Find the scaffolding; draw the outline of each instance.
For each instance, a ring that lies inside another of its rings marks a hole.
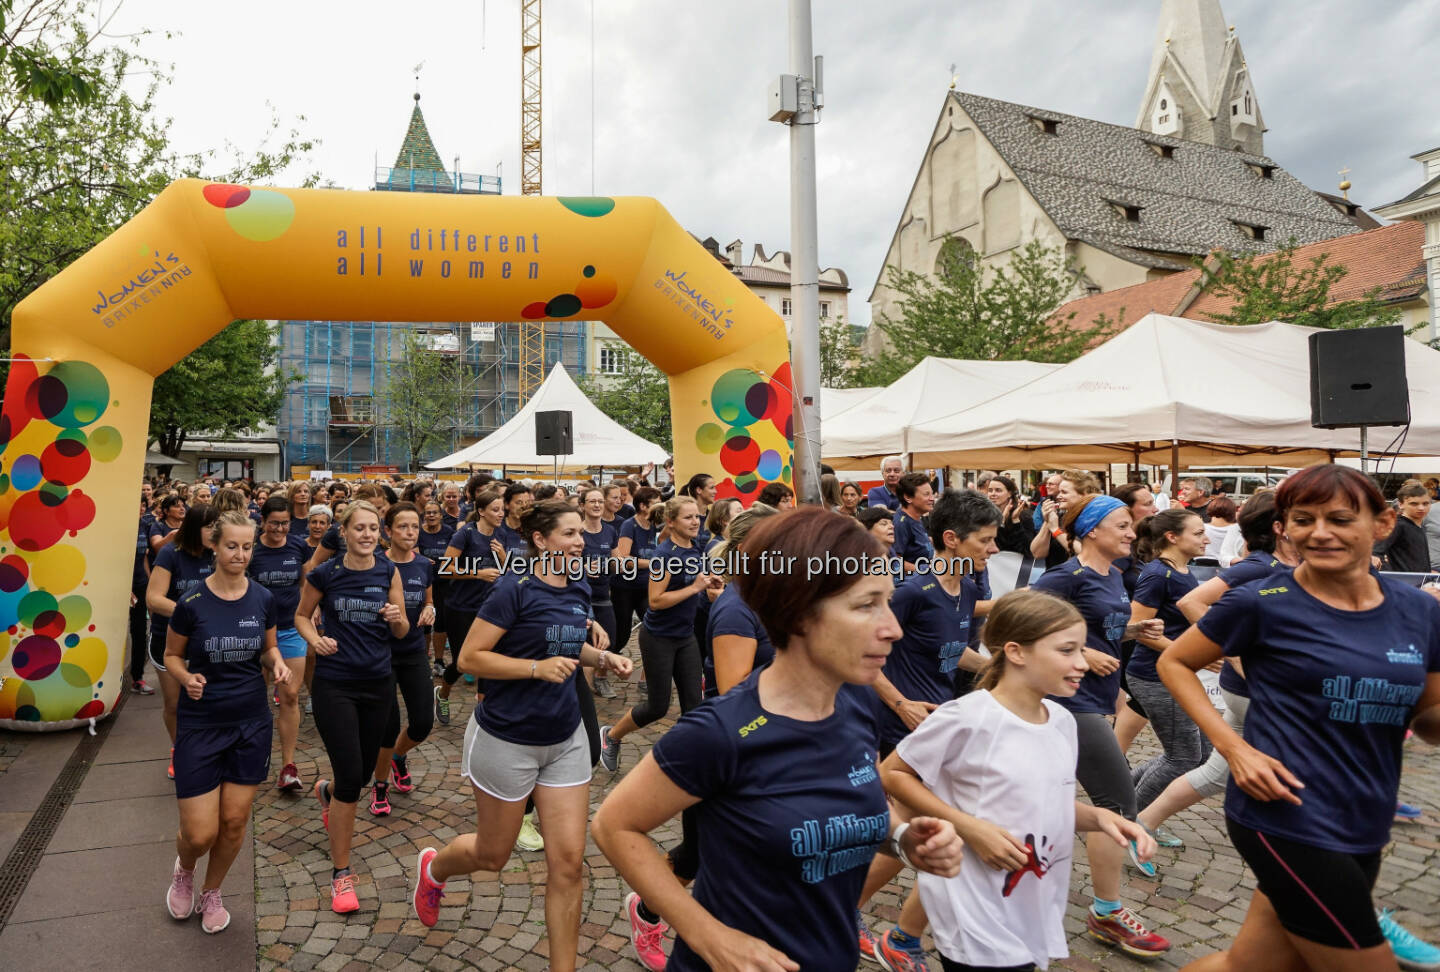
[[[383,391],[403,356],[406,332],[414,330],[431,336],[428,342],[436,353],[454,354],[461,363],[456,379],[462,383],[463,413],[454,418],[451,434],[428,450],[427,461],[455,451],[487,435],[514,416],[522,404],[519,388],[521,325],[516,322],[483,323],[425,322],[420,323],[287,321],[281,325],[280,369],[300,374],[300,380],[290,385],[280,416],[279,435],[286,442],[288,464],[342,472],[359,472],[363,466],[394,466],[404,471],[410,462],[407,449],[385,416]],[[573,376],[587,371],[587,323],[563,322],[548,327],[543,352],[546,373],[559,360]]]

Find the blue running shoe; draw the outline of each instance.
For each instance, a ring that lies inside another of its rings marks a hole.
[[[1390,908],[1377,912],[1377,917],[1381,930],[1395,955],[1398,963],[1404,970],[1440,970],[1440,949],[1417,938],[1410,932],[1394,920]]]
[[[1403,821],[1413,821],[1417,820],[1422,816],[1422,812],[1421,808],[1408,804],[1398,803],[1395,813],[1395,819]]]

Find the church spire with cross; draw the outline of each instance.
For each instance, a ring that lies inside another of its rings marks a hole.
[[[1169,135],[1257,155],[1264,155],[1263,135],[1265,127],[1247,65],[1233,26],[1227,26],[1218,0],[1162,0],[1154,52],[1136,127],[1156,134]]]

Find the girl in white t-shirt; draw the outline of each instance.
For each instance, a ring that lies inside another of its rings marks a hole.
[[[967,972],[972,969],[1028,969],[1069,955],[1063,925],[1075,831],[1102,831],[1124,846],[1134,841],[1141,859],[1148,859],[1156,845],[1139,825],[1116,814],[1075,801],[1077,745],[1074,717],[1046,696],[1072,697],[1089,667],[1082,654],[1086,633],[1085,620],[1071,604],[1040,591],[1017,590],[996,601],[983,631],[993,656],[973,692],[936,708],[880,766],[886,792],[915,812],[951,819],[968,848],[958,876],[948,879],[920,874],[920,892],[946,972]]]

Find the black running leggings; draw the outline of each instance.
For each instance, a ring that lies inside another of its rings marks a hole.
[[[373,773],[395,693],[394,675],[355,681],[332,681],[316,675],[311,686],[314,719],[332,767],[331,795],[333,799],[346,803],[357,803],[363,786]]]
[[[390,711],[381,747],[393,749],[397,743],[401,728],[399,696],[403,694],[407,718],[406,733],[411,741],[419,743],[425,740],[432,730],[434,721],[433,680],[428,652],[423,649],[392,656],[392,664],[398,695],[392,692]]]
[[[458,669],[458,657],[468,632],[476,617],[477,612],[452,608],[448,610],[445,624],[447,640],[450,651],[450,660],[445,669],[443,679],[447,686],[453,686],[459,679],[461,674]]]
[[[146,599],[146,584],[132,585],[132,593],[136,600],[129,610],[129,632],[131,648],[129,667],[129,674],[132,682],[141,680],[144,676],[148,642]]]
[[[637,615],[642,621],[648,605],[648,590],[644,587],[631,589],[614,584],[611,591],[612,602],[615,621],[614,637],[611,649],[620,653],[628,644]]]
[[[603,601],[599,602],[592,602],[592,609],[595,620],[600,626],[609,640],[609,651],[619,653],[622,646],[617,641],[617,622],[615,609],[612,601]]]
[[[647,681],[647,698],[645,702],[632,708],[631,715],[637,727],[641,728],[663,717],[670,708],[672,677],[678,694],[682,715],[701,703],[701,664],[698,644],[691,633],[677,639],[653,634],[642,625],[639,634],[640,648]]]
[[[586,731],[592,768],[599,763],[600,750],[599,725],[593,694],[583,672],[577,672],[574,678],[582,721]]]

